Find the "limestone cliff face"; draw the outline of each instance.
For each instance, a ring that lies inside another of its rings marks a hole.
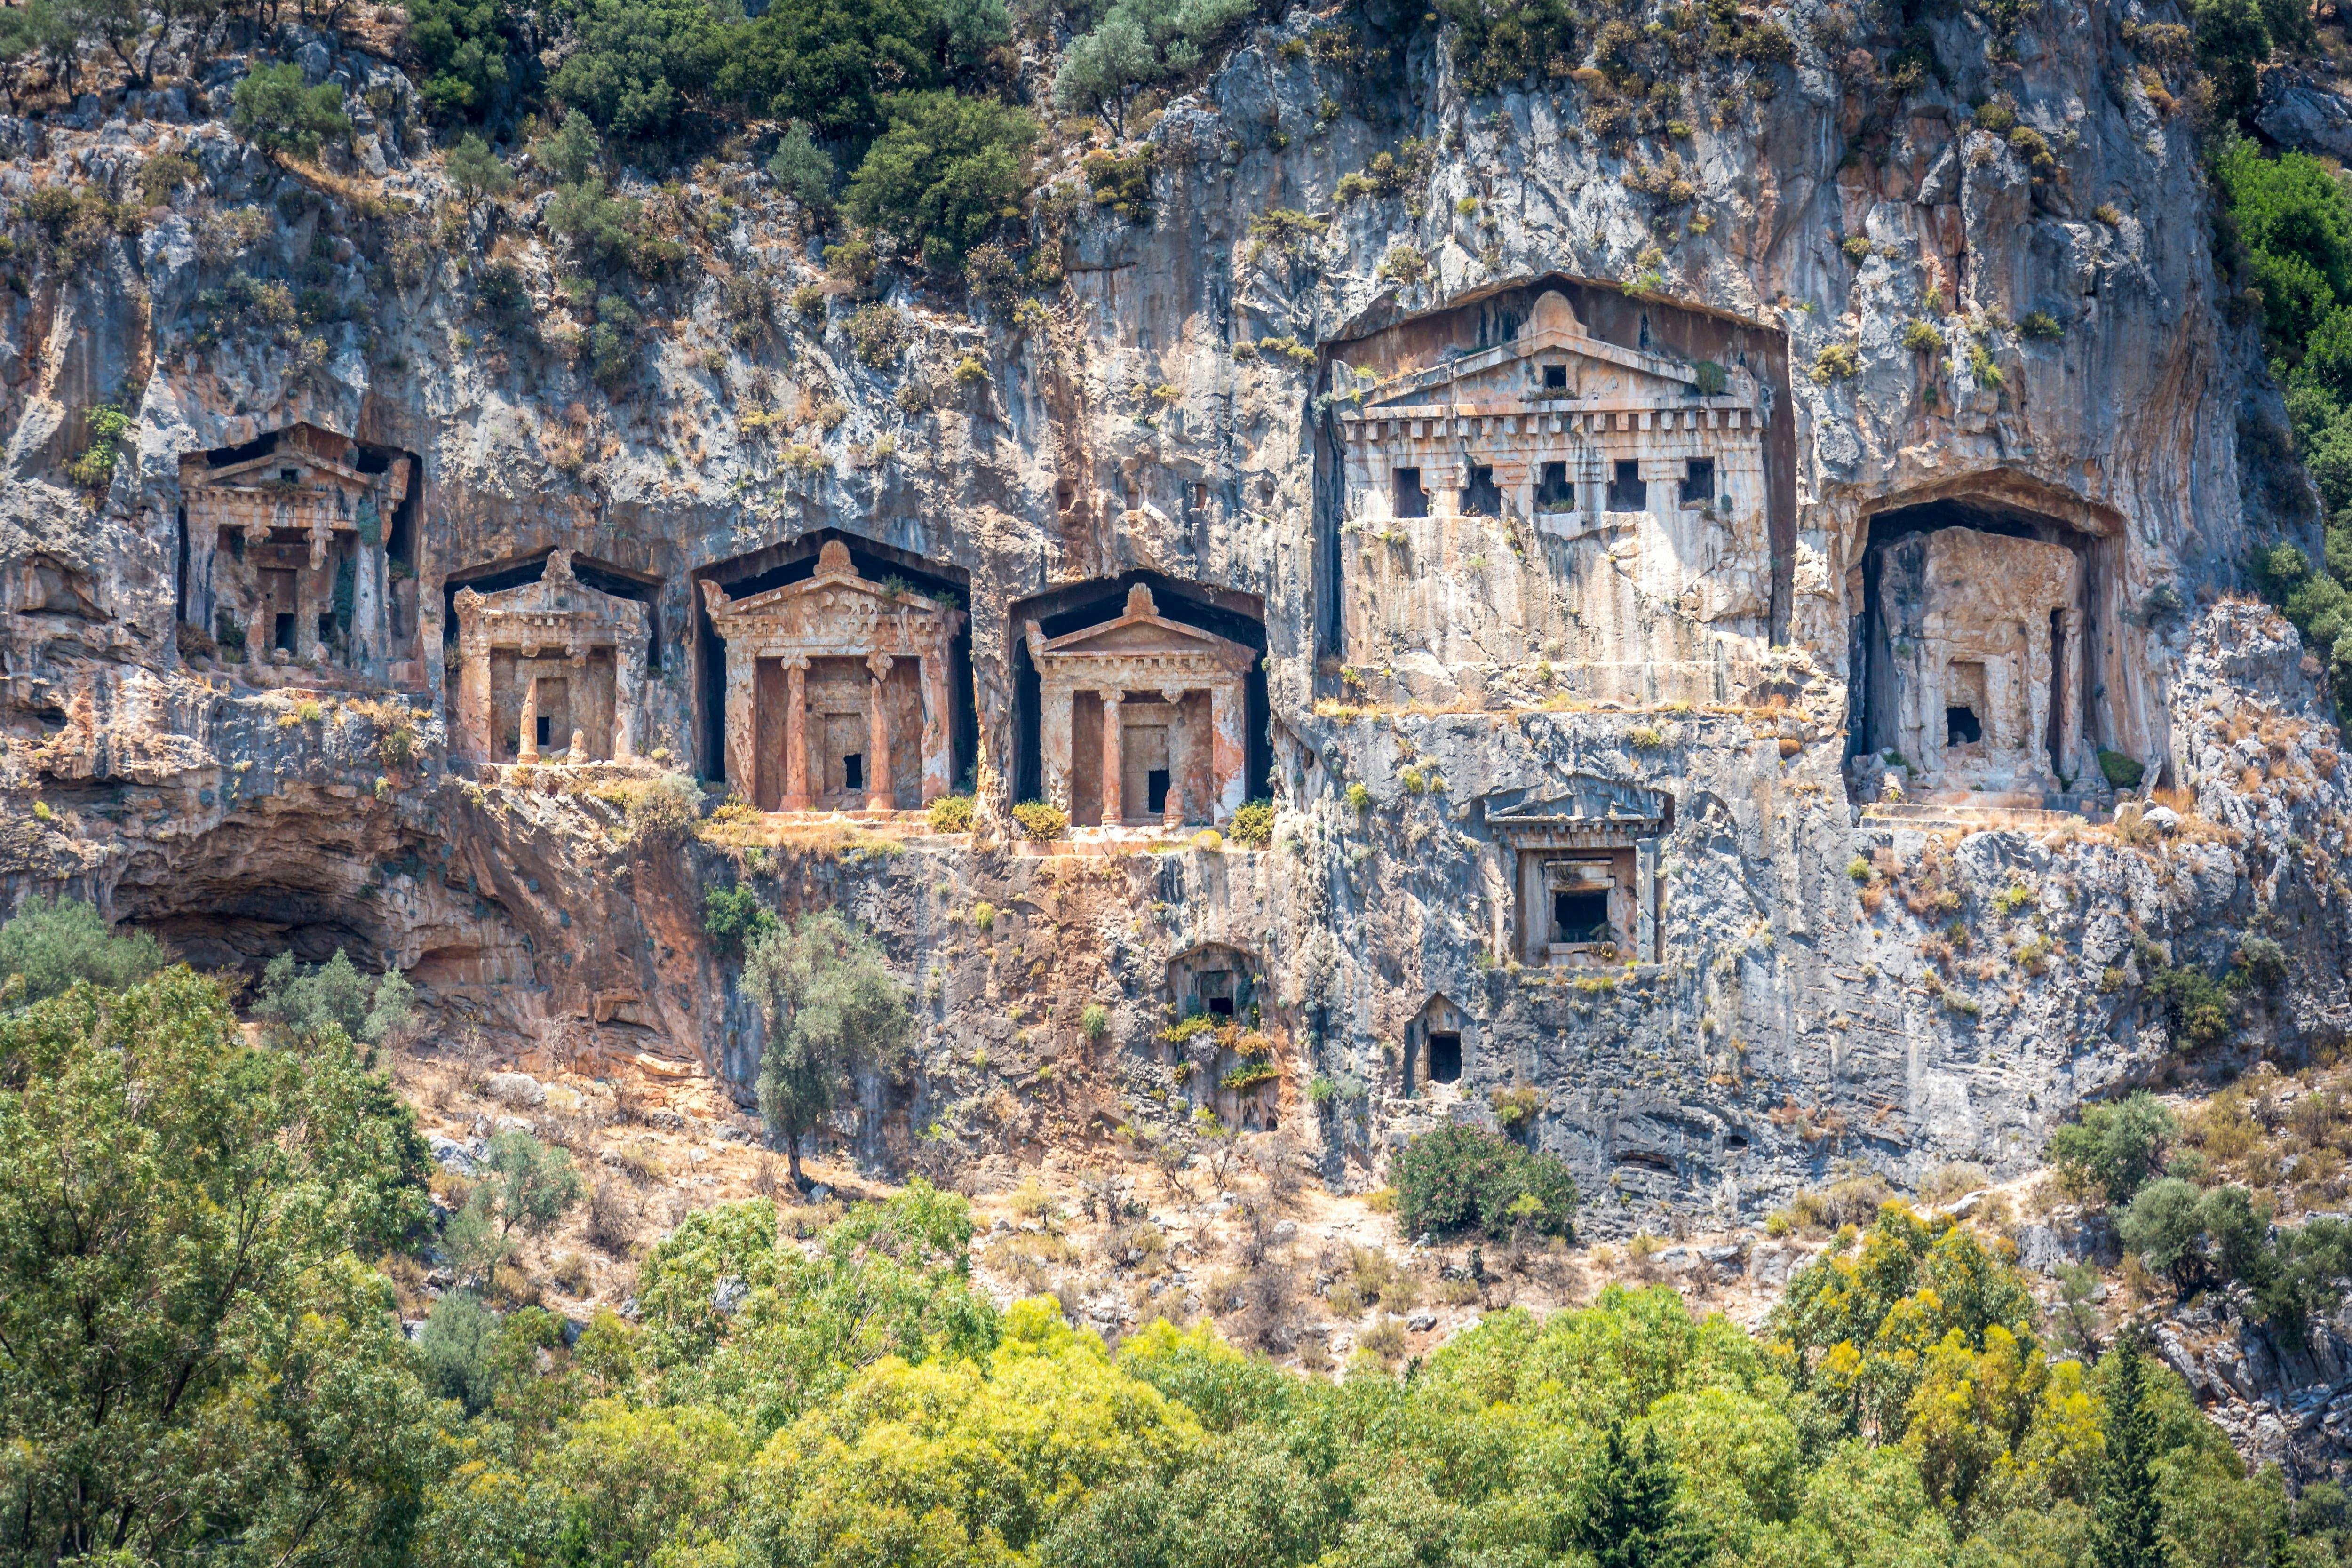
[[[904,1160],[936,1123],[974,1155],[1181,1119],[1192,1102],[1307,1129],[1331,1180],[1372,1182],[1381,1149],[1437,1116],[1492,1119],[1492,1090],[1538,1090],[1533,1135],[1577,1164],[1604,1232],[1670,1205],[1743,1213],[1847,1158],[1912,1174],[1948,1159],[2025,1163],[2078,1099],[2169,1059],[2155,966],[2227,967],[2246,935],[2279,941],[2289,973],[2238,997],[2244,1047],[2299,1048],[2351,1025],[2339,744],[2291,628],[2231,591],[2247,543],[2308,526],[2300,489],[2241,484],[2238,429],[2270,418],[2252,339],[2223,312],[2192,137],[2124,36],[2138,7],[2052,5],[2004,37],[1965,13],[1934,23],[1951,79],[1895,93],[1843,7],[1804,1],[1768,18],[1790,44],[1658,62],[1680,96],[1637,104],[1603,71],[1473,95],[1444,35],[1402,6],[1273,20],[1149,128],[1148,201],[1096,202],[1071,157],[1043,170],[1034,236],[1064,281],[1018,310],[882,278],[907,341],[879,344],[844,285],[809,306],[820,240],[749,165],[623,182],[687,247],[671,280],[640,290],[632,367],[596,377],[577,261],[544,226],[544,194],[466,209],[425,152],[414,87],[382,59],[305,39],[294,57],[358,105],[354,142],[326,176],[282,172],[226,128],[229,60],[199,83],[0,126],[0,190],[86,189],[135,212],[140,167],[177,150],[200,174],[141,221],[20,218],[5,300],[0,591],[8,889],[78,890],[217,963],[344,944],[410,969],[443,1005],[582,1065],[635,1058],[751,1081],[760,1026],[699,931],[702,889],[741,878],[788,910],[839,901],[880,931],[922,998],[926,1051],[908,1083],[868,1085],[866,1152]],[[454,594],[527,580],[560,548],[592,583],[645,604],[651,641],[635,751],[714,781],[725,767],[724,658],[696,581],[759,587],[806,568],[824,536],[969,609],[970,703],[954,756],[981,795],[980,834],[847,851],[817,829],[696,837],[636,826],[593,778],[482,781],[450,755]],[[1251,784],[1279,805],[1272,847],[1066,857],[1015,853],[1005,808],[1040,789],[1030,617],[1056,636],[1140,581],[1265,655],[1251,708]],[[1888,545],[1949,526],[2065,548],[2080,590],[2021,649],[1936,653],[1956,756],[1998,690],[2039,691],[2046,790],[1950,798],[1864,816],[1905,763],[1879,736],[1902,693],[1877,588]],[[184,517],[184,458],[223,463],[300,424],[335,435],[353,473],[410,464],[404,509],[278,566]],[[1281,1076],[1235,1092],[1233,1047],[1162,1039],[1173,1006],[1239,996],[1274,1043]],[[1539,344],[1581,366],[1621,365],[1694,445],[1641,447],[1594,381],[1548,405]],[[278,571],[320,573],[289,648],[374,637],[379,679],[268,660]],[[1384,396],[1429,452],[1427,514],[1349,453]],[[2195,815],[2116,826],[2098,752],[2137,762]],[[135,415],[110,480],[89,496],[67,474],[107,402]],[[339,606],[331,551],[382,552],[383,604]],[[1756,443],[1752,493],[1687,465],[1735,426]],[[1480,368],[1528,378],[1526,405],[1469,406]]]

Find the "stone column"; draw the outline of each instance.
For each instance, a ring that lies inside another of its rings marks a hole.
[[[948,673],[948,649],[943,643],[922,655],[919,663],[923,712],[920,799],[926,805],[950,793],[953,786],[952,718]]]
[[[1058,682],[1047,681],[1040,684],[1041,784],[1046,801],[1066,812],[1072,809],[1071,773],[1074,689]]]
[[[1214,795],[1210,805],[1213,825],[1223,825],[1244,802],[1247,759],[1244,694],[1240,679],[1220,680],[1212,687],[1212,773]]]
[[[523,763],[536,763],[539,759],[536,733],[538,709],[538,676],[527,676],[521,702],[518,750],[518,761]]]
[[[806,657],[795,656],[784,659],[787,687],[785,725],[784,786],[779,805],[783,811],[806,811],[813,804],[808,783],[805,676],[810,664]]]
[[[1122,783],[1122,721],[1123,691],[1106,688],[1101,694],[1103,709],[1101,824],[1107,826],[1118,826],[1123,818]]]
[[[630,761],[635,754],[638,722],[637,715],[642,700],[643,674],[646,667],[649,637],[639,611],[634,633],[625,629],[614,639],[614,700],[612,735],[612,757],[616,761]]]
[[[894,809],[894,797],[890,776],[890,751],[887,680],[895,661],[888,656],[877,653],[868,657],[867,665],[872,676],[868,695],[869,750],[866,761],[867,810],[885,811]]]
[[[491,727],[491,702],[488,641],[479,624],[481,596],[469,587],[459,590],[455,607],[459,619],[458,682],[456,716],[457,751],[478,762],[495,761]]]
[[[1186,693],[1181,689],[1163,689],[1161,695],[1171,707],[1171,719],[1168,731],[1169,783],[1163,803],[1162,824],[1164,831],[1180,831],[1183,823],[1182,784],[1187,763],[1186,731],[1182,712],[1182,701]]]
[[[756,787],[756,716],[755,711],[757,652],[754,646],[747,640],[728,645],[724,657],[724,765],[730,790],[750,799]]]

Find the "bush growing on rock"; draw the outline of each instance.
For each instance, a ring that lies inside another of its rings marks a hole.
[[[887,100],[888,126],[870,148],[844,192],[843,204],[851,215],[901,250],[919,254],[926,265],[940,269],[958,264],[1002,222],[1019,214],[1024,189],[1023,164],[1038,129],[1027,112],[996,102],[940,90],[894,95]]]
[[[750,946],[777,928],[779,921],[751,889],[739,885],[732,887],[713,887],[706,891],[703,927],[721,958],[740,957]]]
[[[1013,807],[1013,816],[1027,838],[1033,841],[1050,841],[1059,839],[1066,834],[1069,824],[1068,813],[1061,808],[1043,801],[1031,801],[1018,804]]]
[[[307,86],[302,67],[289,64],[256,66],[235,88],[232,120],[236,129],[266,153],[275,157],[289,154],[303,158],[316,157],[323,138],[347,135],[352,122],[342,111],[342,89],[336,84],[325,83],[314,88]]]
[[[1391,1176],[1405,1233],[1447,1237],[1475,1229],[1500,1239],[1523,1222],[1537,1233],[1567,1237],[1573,1235],[1572,1217],[1579,1200],[1574,1180],[1558,1156],[1531,1152],[1507,1138],[1468,1124],[1450,1123],[1413,1141],[1392,1161]]]
[[[945,795],[932,803],[929,809],[929,824],[933,833],[961,833],[971,831],[973,826],[976,802],[971,795]]]
[[[1261,799],[1248,802],[1237,810],[1228,826],[1227,835],[1236,845],[1262,849],[1271,843],[1276,809],[1270,801]]]
[[[117,937],[95,907],[79,900],[62,897],[53,902],[35,893],[0,930],[0,981],[22,980],[23,987],[16,1000],[28,1004],[57,995],[81,981],[110,991],[139,984],[163,967],[163,954],[154,937],[142,931]]]

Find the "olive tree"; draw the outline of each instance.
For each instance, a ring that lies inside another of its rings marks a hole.
[[[752,944],[741,984],[761,1008],[767,1035],[758,1081],[761,1110],[770,1131],[784,1143],[793,1183],[801,1183],[800,1142],[824,1121],[858,1071],[897,1069],[909,1055],[912,1027],[904,989],[889,973],[878,943],[838,913],[825,910],[772,930]]]

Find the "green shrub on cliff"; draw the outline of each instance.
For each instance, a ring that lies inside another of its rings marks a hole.
[[[1478,1230],[1495,1237],[1507,1237],[1522,1221],[1538,1234],[1570,1236],[1579,1196],[1574,1180],[1558,1156],[1532,1152],[1499,1134],[1463,1123],[1448,1123],[1410,1143],[1392,1162],[1391,1175],[1405,1234],[1445,1237]]]
[[[856,1073],[896,1073],[911,1047],[912,1031],[904,989],[889,972],[882,950],[870,935],[831,910],[771,931],[754,942],[745,965],[741,989],[760,1008],[767,1029],[758,1077],[759,1103],[769,1130],[786,1148],[793,1182],[799,1182],[801,1142],[827,1120]]]
[[[233,123],[237,131],[271,157],[290,154],[307,159],[316,156],[325,137],[346,135],[352,123],[342,110],[342,90],[332,82],[309,88],[301,66],[290,64],[257,66],[234,89]]]

